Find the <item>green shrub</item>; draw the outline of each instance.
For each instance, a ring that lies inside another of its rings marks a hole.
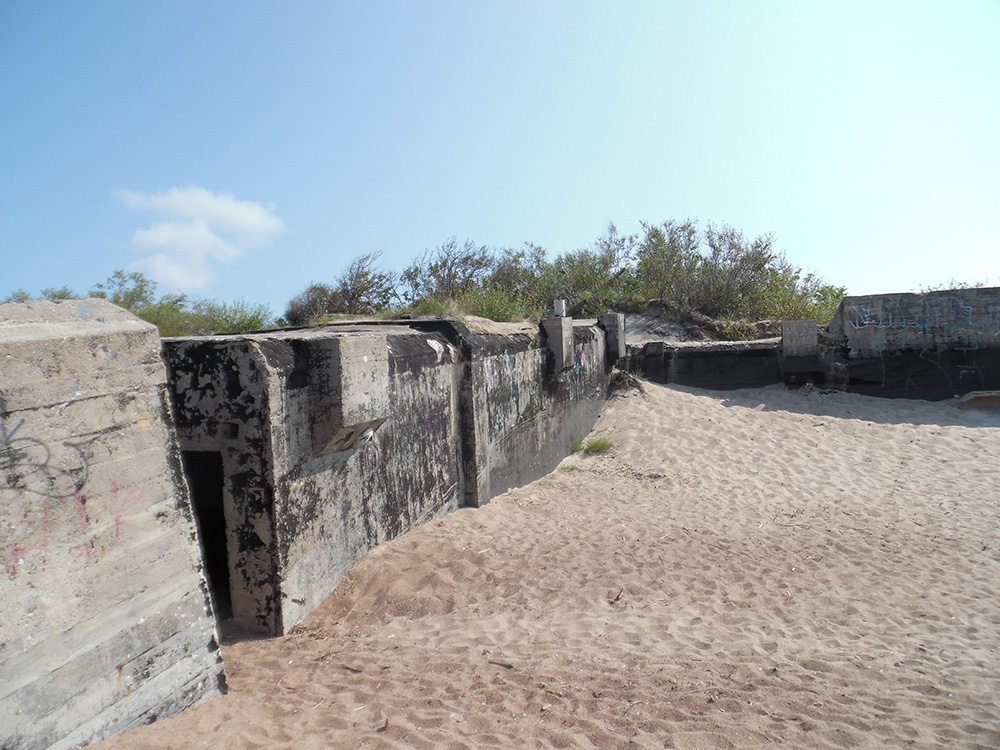
[[[251,303],[241,298],[231,303],[219,302],[212,300],[200,300],[193,303],[191,312],[195,335],[203,335],[215,333],[243,333],[265,329],[271,325],[274,320],[270,310],[266,305]]]
[[[229,303],[206,300],[190,301],[185,295],[175,294],[155,295],[157,284],[140,273],[117,270],[103,283],[96,285],[90,295],[107,299],[113,303],[128,310],[140,318],[157,326],[161,336],[190,336],[214,333],[238,333],[265,328],[272,324],[272,317],[268,306],[250,303],[242,299]]]
[[[590,439],[573,439],[572,444],[573,453],[582,452],[593,455],[606,453],[613,449],[613,444],[608,438],[592,438]]]
[[[601,454],[609,452],[613,448],[613,444],[608,438],[595,438],[586,442],[583,447],[583,451],[588,454]]]
[[[397,277],[395,273],[379,270],[377,266],[381,252],[364,254],[354,259],[332,284],[312,282],[307,288],[288,303],[283,321],[286,325],[297,326],[315,325],[332,315],[370,315],[386,311],[397,299]]]
[[[412,314],[419,315],[452,317],[462,319],[468,314],[468,310],[461,305],[459,300],[445,297],[430,297],[420,301],[408,309]]]
[[[516,321],[543,317],[544,309],[538,306],[528,296],[521,296],[511,290],[499,285],[490,285],[483,288],[472,289],[460,299],[461,306],[471,314],[497,321]]]
[[[427,250],[420,259],[414,262],[402,272],[400,278],[403,288],[403,297],[408,304],[415,305],[428,298],[448,298],[455,299],[481,286],[495,265],[494,252],[486,246],[478,246],[469,239],[461,246],[453,236],[432,252]]]

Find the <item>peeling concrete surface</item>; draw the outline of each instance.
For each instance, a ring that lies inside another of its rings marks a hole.
[[[184,452],[222,454],[221,498],[226,528],[215,544],[226,546],[227,584],[211,586],[234,632],[287,633],[327,596],[368,550],[430,519],[465,505],[479,506],[510,487],[532,481],[550,471],[593,426],[604,400],[608,372],[603,331],[592,326],[573,329],[559,370],[538,327],[493,333],[473,333],[459,322],[426,320],[407,323],[351,324],[241,336],[164,340],[164,352],[173,386],[180,446]]]

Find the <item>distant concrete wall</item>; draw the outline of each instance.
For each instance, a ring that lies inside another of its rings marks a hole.
[[[725,390],[756,387],[782,382],[781,349],[776,341],[720,342],[676,345],[663,342],[650,342],[631,356],[631,366],[654,382]]]
[[[885,352],[909,349],[963,349],[1000,348],[1000,287],[939,291],[920,294],[905,293],[844,298],[829,328],[831,334],[845,336],[850,359],[877,357]]]
[[[200,569],[200,555],[169,416],[157,329],[102,300],[0,304],[0,547],[4,567],[0,582],[0,742],[4,748],[73,748],[166,716],[219,693],[225,679],[214,634],[214,623]]]
[[[1000,388],[1000,287],[974,289],[950,290],[920,294],[892,294],[845,298],[828,329],[831,336],[841,341],[849,370],[850,390],[877,395],[904,396],[932,399],[945,398],[975,390]]]
[[[275,634],[289,631],[327,596],[367,551],[429,519],[465,505],[480,505],[512,486],[526,483],[549,472],[594,425],[604,399],[607,376],[604,333],[596,328],[570,329],[572,361],[557,371],[549,343],[539,331],[518,334],[472,333],[460,322],[436,321],[401,325],[342,326],[206,339],[166,339],[163,345],[173,387],[181,447],[193,467],[195,456],[219,455],[218,501],[195,492],[195,510],[218,502],[223,510],[225,531],[205,543],[207,550],[224,548],[225,565],[206,560],[207,569],[220,571],[211,583],[221,612],[232,612],[229,627]],[[206,486],[192,476],[192,486]]]
[[[845,298],[821,337],[815,320],[783,321],[781,340],[737,342],[687,343],[649,342],[629,353],[627,366],[654,381],[717,389],[745,388],[783,382],[790,385],[811,382],[876,396],[942,399],[974,391],[1000,389],[1000,287],[911,294],[895,294]]]

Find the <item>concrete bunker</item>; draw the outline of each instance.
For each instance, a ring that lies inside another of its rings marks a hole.
[[[368,550],[434,517],[464,506],[479,506],[511,487],[543,476],[571,451],[572,441],[590,431],[603,405],[610,366],[623,344],[617,339],[609,349],[604,329],[564,321],[547,334],[538,325],[492,325],[471,329],[459,322],[442,320],[333,325],[322,328],[163,341],[179,440],[201,534],[206,573],[223,632],[234,635],[286,633],[324,599]]]
[[[153,721],[225,691],[214,616],[231,635],[286,633],[322,601],[370,548],[432,518],[465,505],[480,506],[508,488],[544,476],[593,427],[604,401],[611,367],[624,349],[622,317],[612,315],[603,328],[561,321],[544,331],[538,325],[466,325],[440,320],[160,341],[154,327],[101,300],[6,305],[0,308],[0,351],[8,364],[0,374],[0,515],[5,572],[0,585],[5,617],[0,626],[0,721],[9,748],[73,747]]]

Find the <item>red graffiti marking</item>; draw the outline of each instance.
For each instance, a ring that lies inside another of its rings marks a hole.
[[[5,572],[10,579],[18,577],[23,571],[29,556],[40,557],[41,572],[47,572],[52,544],[60,545],[70,557],[77,559],[90,558],[96,550],[103,552],[117,543],[128,531],[129,519],[141,506],[146,489],[141,486],[123,490],[113,480],[110,485],[110,492],[96,496],[77,490],[71,495],[54,498],[32,494],[22,490],[17,491],[7,509],[11,520],[10,537],[0,542],[6,549],[3,555]]]

